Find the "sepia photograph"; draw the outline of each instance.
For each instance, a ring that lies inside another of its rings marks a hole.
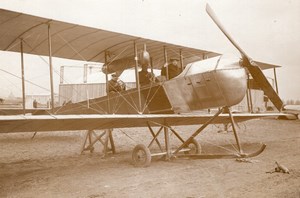
[[[0,197],[10,198],[55,197],[102,198],[132,197],[143,198],[227,198],[253,197],[300,198],[300,67],[299,63],[300,37],[300,0],[282,0],[226,0],[85,0],[1,0],[0,5]]]

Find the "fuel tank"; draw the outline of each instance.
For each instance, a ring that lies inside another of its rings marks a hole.
[[[164,83],[163,87],[174,112],[177,113],[188,112],[217,107],[232,106],[239,103],[245,96],[247,88],[247,77],[245,69],[240,66],[238,62],[227,65],[222,65],[222,66],[214,64],[207,67],[198,67],[194,68],[191,66],[184,70],[181,75]]]

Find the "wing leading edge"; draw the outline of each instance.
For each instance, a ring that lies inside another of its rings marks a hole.
[[[20,40],[23,40],[23,52],[29,54],[49,56],[48,37],[48,26],[50,23],[50,32],[52,43],[52,56],[62,58],[85,61],[89,61],[105,63],[106,59],[109,62],[118,60],[121,62],[130,58],[134,57],[134,43],[136,43],[139,51],[142,51],[145,43],[152,58],[152,64],[154,68],[161,68],[164,64],[164,57],[165,59],[164,49],[166,49],[168,57],[183,57],[183,64],[186,65],[190,63],[217,56],[221,54],[210,51],[197,49],[153,40],[95,28],[82,25],[69,23],[12,11],[0,9],[0,50],[4,51],[21,52]],[[273,68],[278,66],[259,62],[259,66],[263,69]]]

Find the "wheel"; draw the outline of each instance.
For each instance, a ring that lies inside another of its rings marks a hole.
[[[151,154],[149,148],[142,144],[138,144],[133,150],[132,155],[133,164],[138,167],[146,167],[150,165],[151,161]]]
[[[191,149],[188,151],[183,152],[186,154],[200,154],[201,152],[201,146],[198,141],[193,138],[187,146],[188,147],[185,147]]]

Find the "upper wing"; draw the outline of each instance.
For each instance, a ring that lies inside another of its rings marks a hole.
[[[49,19],[16,12],[0,9],[0,50],[7,51],[20,52],[20,41],[22,38],[24,42],[23,49],[24,53],[49,56],[48,39],[48,24],[50,24],[50,31],[52,43],[52,56],[57,57],[78,60],[100,62],[105,63],[105,54],[107,54],[108,61],[112,61],[129,57],[134,57],[134,43],[136,43],[139,52],[143,49],[144,44],[146,44],[147,50],[150,54],[152,58],[153,66],[159,69],[164,63],[164,49],[167,50],[168,57],[177,57],[182,56],[184,60],[184,65],[193,62],[218,55],[217,53],[161,42],[123,34],[104,30]]]
[[[84,130],[89,130],[113,128],[143,127],[145,127],[149,124],[151,125],[156,124],[173,126],[188,125],[202,125],[214,116],[211,114],[201,115],[197,114],[179,115],[152,115],[154,114],[146,115],[113,115],[62,115],[20,116],[0,116],[0,133],[23,132],[52,131]],[[262,117],[273,117],[283,115],[281,112],[276,114],[234,114],[235,121],[239,122]],[[229,122],[228,114],[221,114],[211,123],[225,123]]]

